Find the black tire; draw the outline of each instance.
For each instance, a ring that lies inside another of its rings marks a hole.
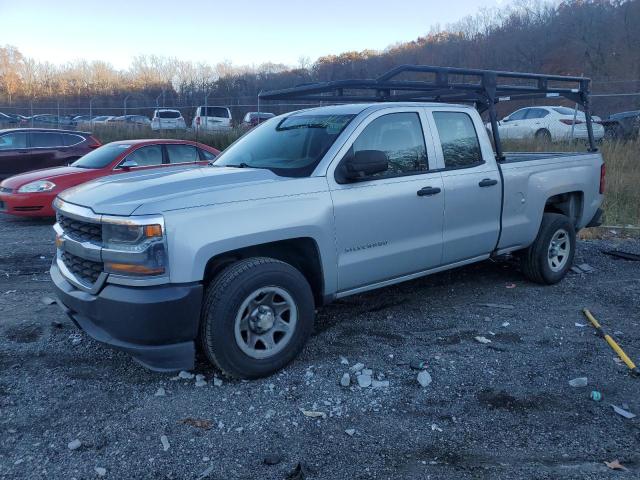
[[[548,143],[550,143],[552,139],[551,135],[549,131],[545,129],[540,129],[542,130],[538,130],[535,134],[535,139],[541,141]]]
[[[554,284],[562,280],[573,264],[573,260],[575,252],[576,238],[575,229],[569,218],[565,215],[553,213],[544,213],[540,228],[536,238],[532,245],[525,250],[521,258],[521,267],[524,274],[528,279],[534,282],[547,285]],[[566,261],[559,270],[555,271],[551,268],[549,257],[552,239],[560,231],[566,232],[569,249]]]
[[[298,355],[312,332],[315,308],[313,293],[305,277],[291,265],[275,259],[263,257],[256,257],[239,261],[227,267],[211,282],[206,291],[202,310],[199,337],[199,343],[208,360],[225,375],[234,378],[258,378],[270,375],[287,365]],[[253,358],[242,350],[236,338],[236,317],[243,304],[255,291],[267,287],[277,287],[288,293],[295,304],[297,319],[290,338],[282,350],[267,358]]]

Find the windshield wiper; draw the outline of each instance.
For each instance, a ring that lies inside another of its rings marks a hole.
[[[258,167],[253,167],[244,162],[239,163],[241,164],[235,165],[231,164],[227,165],[225,165],[226,167],[239,168],[260,168]]]
[[[327,124],[301,124],[299,125],[295,125],[282,127],[278,127],[277,130],[279,131],[283,131],[296,129],[305,128],[327,128]]]

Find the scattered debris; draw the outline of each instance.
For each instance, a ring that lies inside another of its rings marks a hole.
[[[169,440],[168,442],[168,438],[166,435],[162,435],[160,438],[161,443],[163,448],[163,451],[168,451],[170,447]]]
[[[202,429],[207,430],[208,430],[212,427],[212,423],[210,420],[202,419],[197,419],[189,417],[184,419],[180,422],[180,423]]]
[[[166,392],[164,388],[163,387],[159,387],[154,395],[155,396],[159,397],[164,396],[166,396]]]
[[[501,326],[505,328],[509,326],[510,324],[510,323],[506,321],[502,323]]]
[[[430,374],[426,371],[422,370],[417,376],[417,380],[421,387],[425,388],[431,384],[432,382],[432,378]]]
[[[180,371],[178,375],[179,378],[189,380],[194,378],[195,376],[195,375],[189,372],[185,371]]]
[[[578,322],[575,322],[575,327],[582,328],[587,327],[587,324],[583,324]]]
[[[506,304],[485,303],[484,303],[478,305],[486,307],[488,308],[503,309],[514,309],[515,307],[514,305]]]
[[[580,377],[572,379],[568,382],[571,387],[578,388],[587,386],[588,382],[588,378],[586,377]]]
[[[572,266],[570,270],[574,273],[577,274],[581,274],[583,273],[581,269],[576,266]]]
[[[274,453],[275,454],[267,454],[264,459],[264,463],[267,465],[275,465],[279,464],[282,460],[282,456]]]
[[[202,379],[196,379],[195,386],[196,387],[203,387],[207,385],[208,383],[206,380]]]
[[[340,363],[343,365],[349,365],[349,362],[346,357],[342,356],[340,356]]]
[[[602,250],[602,253],[619,258],[632,261],[640,261],[640,255],[628,252],[614,250],[610,250],[608,251]]]
[[[583,273],[592,273],[595,269],[588,264],[586,263],[581,263],[583,264],[578,265],[572,268],[576,268],[580,270],[582,274]]]
[[[353,429],[346,429],[345,432],[347,435],[352,436],[355,434],[356,430],[352,428]]]
[[[44,305],[51,305],[56,303],[58,302],[54,299],[50,297],[46,296],[43,296],[41,300]]]
[[[365,365],[361,363],[357,363],[351,367],[350,370],[351,373],[356,373],[364,369]]]
[[[632,419],[636,417],[636,415],[623,408],[618,407],[612,404],[611,405],[612,407],[616,413],[628,419]]]
[[[410,368],[416,370],[422,370],[426,368],[427,368],[427,362],[425,361],[417,361],[415,360],[410,363]]]
[[[381,388],[388,388],[390,384],[391,383],[387,380],[383,380],[383,381],[373,379],[371,384],[372,388],[376,389]]]
[[[602,395],[601,392],[595,390],[590,393],[590,398],[595,401],[599,401],[602,399]]]
[[[217,387],[219,387],[223,385],[223,381],[222,379],[218,377],[214,377],[213,381],[213,385]]]
[[[95,467],[94,470],[99,477],[104,477],[106,474],[106,469],[102,467]]]
[[[286,479],[287,480],[305,480],[307,477],[307,470],[303,464],[302,463],[298,463],[294,469],[287,474]]]
[[[73,451],[78,449],[82,446],[82,442],[78,439],[74,439],[74,440],[68,443],[68,449]]]
[[[69,339],[71,340],[72,345],[75,345],[73,346],[79,345],[82,341],[82,334],[80,333],[71,333],[73,334],[69,335]]]
[[[312,418],[320,418],[325,419],[327,418],[327,414],[323,412],[319,411],[310,411],[302,409],[301,408],[301,412],[306,416]]]
[[[511,284],[507,284],[506,287],[508,289],[512,289],[516,288],[516,284],[512,283]]]
[[[344,373],[340,380],[340,385],[343,387],[349,387],[351,382],[351,378],[349,374],[350,373]]]
[[[444,432],[443,431],[443,429],[438,426],[439,425],[433,424],[431,426],[432,431]]]
[[[625,471],[628,469],[625,467],[620,463],[618,459],[616,459],[610,462],[604,461],[605,465],[610,469],[615,470],[621,470]]]
[[[372,376],[373,374],[373,370],[371,369],[363,369],[361,372],[362,374]]]
[[[212,465],[210,466],[202,472],[198,478],[198,480],[203,480],[207,478],[214,470],[214,466]]]
[[[362,388],[366,388],[372,385],[372,377],[369,375],[364,373],[358,376],[357,375],[357,379],[358,385]]]
[[[483,336],[475,336],[474,339],[478,342],[484,344],[492,343],[490,342],[492,341]]]

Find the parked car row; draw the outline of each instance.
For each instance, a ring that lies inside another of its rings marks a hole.
[[[0,130],[0,179],[5,179],[0,184],[0,212],[21,216],[49,217],[56,215],[51,204],[60,192],[94,179],[125,172],[177,167],[186,168],[205,165],[214,160],[219,153],[217,149],[195,142],[179,140],[131,140],[115,142],[103,145],[88,133],[83,132],[24,128],[24,129]]]
[[[124,125],[136,127],[149,127],[153,130],[184,130],[188,128],[187,123],[179,109],[159,108],[154,111],[151,119],[144,115],[136,114],[117,116],[93,116],[88,115],[66,116],[59,116],[51,114],[41,114],[28,117],[15,114],[7,114],[0,112],[0,128],[9,128],[22,126],[41,127],[62,127],[66,128],[91,129],[94,125],[107,126],[118,126]],[[214,132],[231,130],[234,126],[232,114],[230,108],[223,106],[197,106],[190,128],[201,131]],[[239,126],[241,129],[247,130],[252,128],[266,120],[275,116],[272,112],[247,112]]]
[[[537,139],[552,142],[564,141],[573,139],[586,140],[588,136],[585,114],[580,111],[562,106],[534,106],[517,110],[498,122],[498,131],[501,138],[507,140]],[[593,131],[594,137],[597,141],[601,140],[606,133],[599,117],[593,116]],[[486,126],[489,132],[492,132],[491,124],[487,122]]]

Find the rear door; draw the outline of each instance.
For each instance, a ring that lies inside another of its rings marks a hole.
[[[339,153],[335,168],[329,169],[328,178],[334,207],[335,235],[338,260],[338,287],[340,291],[352,290],[437,267],[441,263],[444,192],[440,173],[430,171],[436,159],[423,108],[390,108],[374,113],[358,127]],[[356,182],[339,183],[335,174],[345,160],[360,150],[377,150],[385,153],[389,161],[389,170]],[[425,129],[429,140],[425,143]]]
[[[29,132],[29,140],[31,152],[31,161],[35,169],[46,168],[66,165],[68,162],[68,152],[69,148],[64,146],[62,135],[57,132],[36,132]]]
[[[27,171],[32,170],[30,162],[30,153],[28,149],[28,138],[26,132],[9,132],[0,135],[0,180]]]
[[[501,122],[499,129],[499,133],[502,139],[515,139],[522,138],[522,127],[521,122],[525,119],[528,109],[524,108],[514,112]]]
[[[436,149],[444,166],[441,172],[444,190],[443,264],[449,264],[488,254],[495,248],[499,233],[502,196],[501,187],[501,179],[495,161],[485,161],[477,132],[484,128],[479,120],[475,120],[466,109],[455,110],[434,108],[429,114],[436,143]]]
[[[192,145],[180,144],[166,144],[166,148],[168,160],[168,165],[183,165],[187,166],[196,164],[201,161],[197,147]]]

